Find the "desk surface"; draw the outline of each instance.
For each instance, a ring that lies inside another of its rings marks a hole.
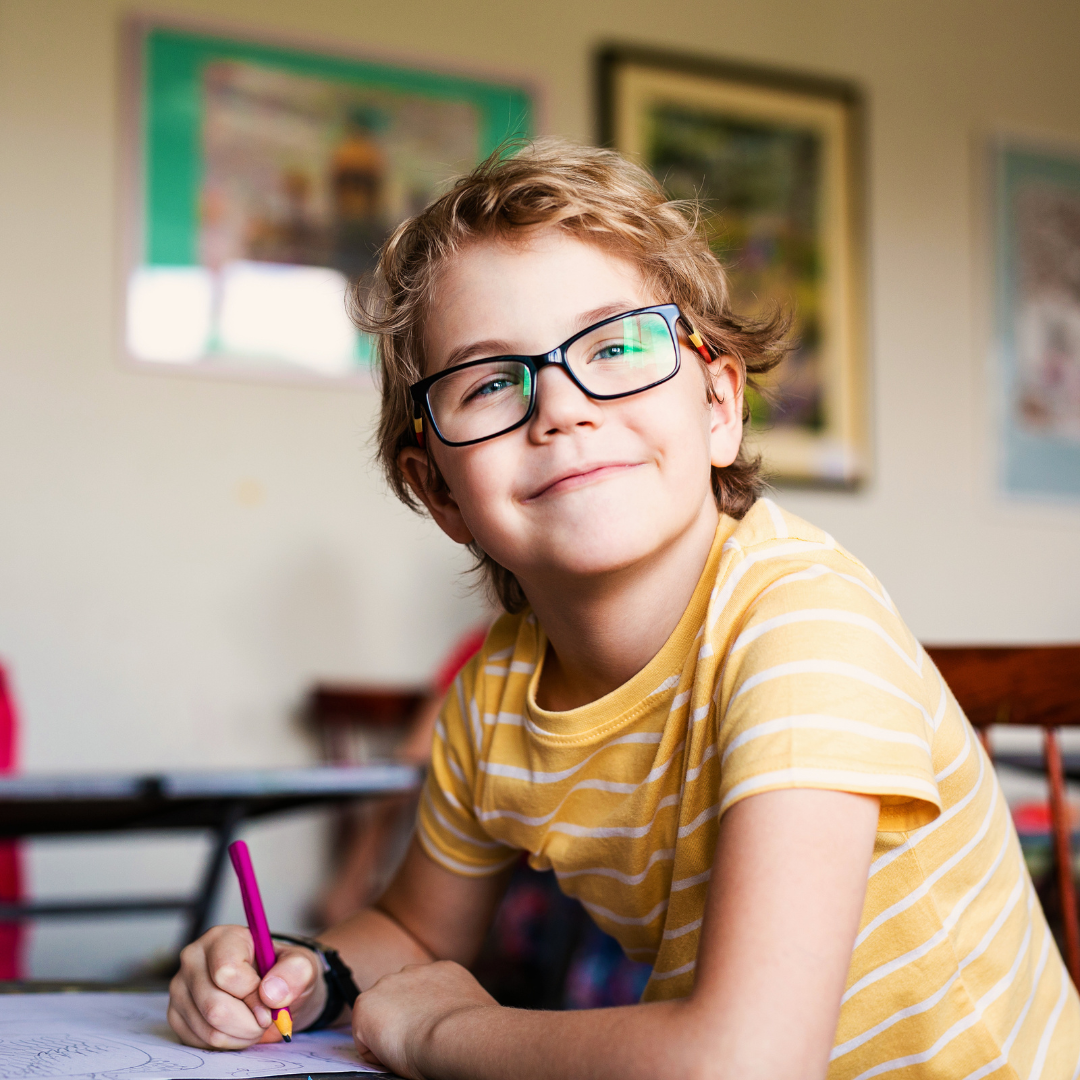
[[[416,791],[422,778],[422,769],[395,762],[382,762],[353,767],[319,766],[304,768],[168,772],[157,774],[107,774],[27,775],[0,777],[0,837],[78,833],[140,829],[184,829],[217,827],[230,810],[241,820],[313,805]]]

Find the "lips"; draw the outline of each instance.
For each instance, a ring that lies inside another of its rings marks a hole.
[[[549,480],[527,497],[525,501],[531,501],[547,495],[568,491],[623,472],[638,466],[639,462],[599,462],[578,465],[571,468]]]

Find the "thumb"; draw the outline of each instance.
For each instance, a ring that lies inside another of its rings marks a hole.
[[[274,965],[260,981],[259,996],[266,1005],[272,1008],[287,1007],[310,992],[320,974],[315,955],[306,949],[292,947],[281,950]]]

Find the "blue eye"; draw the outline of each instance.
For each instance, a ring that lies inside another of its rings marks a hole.
[[[520,380],[516,375],[501,373],[489,377],[469,393],[465,399],[465,403],[479,401],[492,398],[520,385]]]
[[[648,353],[649,349],[640,342],[623,340],[624,341],[604,345],[596,349],[589,362],[622,360],[634,356],[638,356]]]
[[[606,346],[598,351],[596,355],[596,359],[614,359],[622,357],[627,352],[624,344]]]

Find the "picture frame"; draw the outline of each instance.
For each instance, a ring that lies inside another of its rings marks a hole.
[[[534,91],[522,82],[475,75],[183,23],[136,17],[125,24],[123,98],[124,164],[123,355],[140,369],[370,386],[374,343],[355,330],[348,316],[346,294],[355,282],[371,280],[379,248],[396,225],[435,198],[450,182],[508,142],[532,136],[535,122]]]
[[[610,46],[599,52],[597,70],[599,141],[646,165],[673,198],[699,199],[705,210],[703,224],[711,246],[726,268],[734,308],[742,314],[763,314],[777,306],[791,313],[796,347],[766,383],[764,396],[748,391],[751,417],[746,440],[761,452],[769,479],[780,484],[853,488],[869,480],[871,469],[866,346],[863,163],[863,98],[852,83],[729,62],[626,46]]]
[[[1080,495],[1080,147],[1016,135],[999,135],[990,141],[990,170],[993,181],[994,316],[991,383],[995,392],[994,417],[998,490],[1007,497],[1075,504]]]

